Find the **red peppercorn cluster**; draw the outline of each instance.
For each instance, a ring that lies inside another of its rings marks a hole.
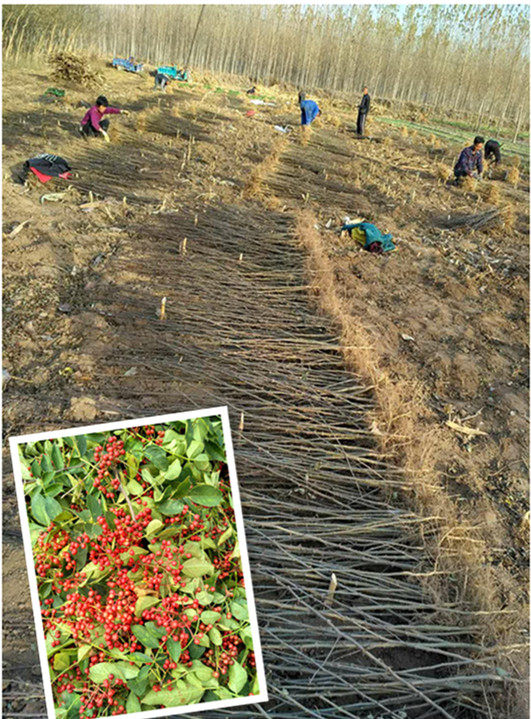
[[[174,516],[165,516],[158,512],[155,491],[138,473],[135,480],[142,488],[142,494],[123,499],[120,480],[115,476],[122,467],[127,467],[127,439],[112,435],[93,452],[98,471],[92,486],[100,492],[101,516],[89,521],[91,528],[76,519],[85,509],[85,501],[79,498],[71,506],[71,520],[53,522],[41,531],[34,546],[35,566],[41,593],[41,611],[47,640],[57,656],[72,655],[71,666],[62,672],[51,661],[55,671],[54,692],[59,707],[67,703],[66,696],[75,693],[81,702],[80,719],[122,714],[131,690],[124,678],[110,674],[104,681],[96,682],[91,678],[91,668],[135,653],[150,653],[154,660],[143,662],[149,669],[147,691],[171,690],[184,668],[192,671],[198,656],[221,686],[227,685],[230,666],[237,660],[252,676],[255,671],[254,653],[245,647],[230,607],[244,582],[240,561],[232,556],[236,538],[234,514],[230,501],[230,488],[227,476],[220,479],[219,488],[224,496],[222,509],[199,506],[188,500]],[[129,432],[136,441],[162,446],[165,432],[149,426]],[[187,573],[186,564],[198,557],[208,558],[213,570],[195,580]],[[148,649],[137,636],[137,627],[152,628],[157,633],[158,649]],[[216,642],[212,643],[208,636],[214,631]],[[216,468],[226,475],[225,464]],[[93,491],[87,482],[86,491]]]
[[[95,449],[94,454],[94,458],[98,465],[98,470],[96,478],[94,480],[94,487],[102,491],[106,497],[110,499],[114,497],[114,492],[120,489],[120,481],[117,476],[111,476],[111,469],[120,459],[125,454],[124,441],[119,439],[113,434],[109,439],[104,450],[102,446],[98,445]],[[112,488],[109,488],[109,483]]]

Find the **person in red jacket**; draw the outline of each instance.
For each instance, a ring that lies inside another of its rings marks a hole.
[[[106,97],[102,95],[97,98],[95,105],[90,108],[82,119],[78,130],[86,137],[93,136],[93,137],[101,135],[107,143],[110,141],[107,131],[109,126],[109,120],[102,117],[107,114],[123,114],[128,115],[129,111],[110,106]]]

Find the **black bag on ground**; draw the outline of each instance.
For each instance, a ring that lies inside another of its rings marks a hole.
[[[72,169],[64,158],[52,154],[45,153],[36,156],[25,161],[21,178],[24,183],[30,171],[37,176],[41,182],[46,182],[53,177],[59,177],[64,179],[68,179]]]

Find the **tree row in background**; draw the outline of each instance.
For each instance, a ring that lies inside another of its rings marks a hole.
[[[527,126],[529,117],[529,7],[525,5],[353,5],[349,6],[293,5],[206,5],[191,56],[190,66],[213,72],[241,74],[259,83],[285,82],[302,88],[358,93],[366,83],[375,97],[414,103],[493,119],[499,124],[513,122]],[[131,55],[151,63],[186,62],[201,9],[201,5],[137,5],[45,6],[3,5],[3,42],[5,62],[58,49],[80,49],[109,55]]]

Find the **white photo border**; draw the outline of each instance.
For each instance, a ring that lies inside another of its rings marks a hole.
[[[24,547],[37,640],[40,663],[42,674],[48,719],[56,719],[54,700],[45,643],[45,634],[41,612],[36,573],[31,541],[22,474],[18,450],[18,446],[26,443],[129,428],[149,424],[162,424],[173,421],[181,421],[217,415],[221,417],[236,522],[251,630],[260,691],[258,695],[145,711],[119,715],[133,719],[146,719],[236,707],[245,705],[262,703],[268,701],[266,681],[252,582],[234,454],[228,409],[226,405],[212,408],[104,423],[66,429],[35,433],[10,437],[9,441]]]

